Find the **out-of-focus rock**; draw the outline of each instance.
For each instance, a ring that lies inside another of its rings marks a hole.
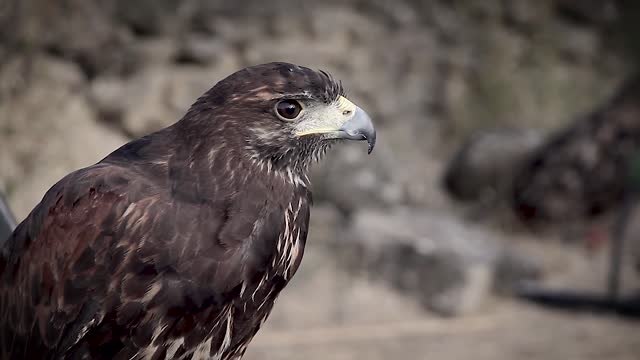
[[[401,163],[394,163],[393,159],[389,158],[389,152],[384,149],[376,150],[371,155],[367,154],[366,145],[361,143],[345,144],[330,150],[330,155],[317,166],[313,168],[312,177],[314,196],[317,200],[332,203],[345,213],[351,213],[360,208],[368,207],[383,208],[392,207],[399,204],[406,203],[406,185],[398,175],[398,171],[405,165]]]
[[[134,2],[123,0],[114,0],[114,15],[117,20],[125,24],[132,29],[134,33],[144,36],[150,36],[177,30],[176,28],[178,20],[185,20],[178,17],[181,5],[186,2],[167,0],[138,0]],[[186,3],[194,2],[190,0]]]
[[[510,295],[529,284],[542,279],[546,275],[546,264],[542,262],[541,256],[533,256],[531,252],[520,250],[508,245],[502,248],[496,262],[494,275],[495,277],[494,286],[494,290],[501,294]]]
[[[142,39],[136,43],[135,51],[135,55],[146,68],[152,67],[160,65],[165,65],[175,61],[176,60],[180,43],[174,39],[167,37],[157,37],[153,38],[146,38]]]
[[[632,240],[631,246],[631,250],[633,265],[634,266],[636,271],[640,273],[640,242],[637,237]]]
[[[455,198],[464,201],[472,201],[506,195],[521,164],[530,153],[542,143],[544,137],[539,131],[518,129],[492,129],[474,132],[463,144],[450,161],[443,178],[443,185],[447,192]]]
[[[460,315],[475,311],[482,305],[491,291],[493,284],[494,265],[498,254],[498,247],[491,233],[457,221],[448,216],[428,211],[413,209],[401,209],[391,213],[387,212],[365,211],[356,214],[349,232],[339,243],[341,249],[344,263],[354,271],[365,271],[377,280],[381,280],[400,291],[416,297],[428,308],[443,315]]]
[[[528,29],[543,18],[550,5],[550,2],[534,2],[526,0],[513,0],[504,2],[505,10],[505,16],[508,21],[517,26],[522,26]]]
[[[623,257],[622,262],[630,262],[640,277],[640,203],[637,194],[634,194],[632,199],[627,206],[631,206],[626,223],[622,224],[619,224],[621,213],[622,212],[614,213],[611,220],[614,226],[622,226],[623,236],[623,250],[622,248]],[[616,241],[613,239],[608,239],[611,241]]]
[[[592,58],[592,55],[598,52],[600,43],[599,44],[600,39],[597,34],[590,31],[587,28],[562,24],[562,29],[558,31],[559,36],[555,39],[558,43],[558,47],[562,55],[566,56],[571,62],[581,62]]]
[[[137,74],[127,81],[111,77],[100,78],[92,83],[91,94],[91,100],[103,119],[122,129],[123,132],[132,136],[140,136],[169,125],[180,119],[196,99],[220,80],[240,68],[233,57],[226,57],[225,60],[205,68],[193,66],[166,66],[162,65],[151,67]]]
[[[308,239],[307,243],[313,243],[313,246],[322,244],[323,246],[334,243],[338,237],[338,233],[343,231],[348,221],[333,204],[317,204],[312,207],[311,212]]]
[[[234,51],[225,41],[208,35],[196,34],[190,34],[179,40],[179,48],[174,60],[179,63],[204,65],[224,61],[224,58]]]
[[[177,120],[179,116],[177,109],[171,109],[171,94],[173,83],[171,78],[180,77],[173,68],[159,66],[146,69],[142,72],[138,73],[132,81],[126,82],[113,78],[99,79],[92,84],[92,100],[104,120],[113,121],[115,125],[122,126],[123,132],[136,136],[140,136],[168,125]],[[186,81],[181,81],[179,86],[189,86]]]
[[[44,57],[37,57],[31,64],[28,77],[29,86],[11,95],[10,101],[6,101],[0,108],[0,166],[0,188],[7,196],[11,206],[19,220],[25,217],[52,185],[68,173],[79,168],[93,164],[126,142],[125,138],[98,123],[90,106],[82,95],[85,84],[80,70],[72,64]]]
[[[119,125],[127,108],[127,92],[125,91],[126,85],[122,80],[116,77],[103,77],[91,83],[88,96],[90,103],[95,109],[100,119],[104,122],[108,123],[113,126]]]
[[[7,30],[2,33],[5,42],[18,49],[27,49],[31,51],[43,51],[73,62],[80,67],[86,76],[92,77],[100,73],[121,74],[131,73],[137,64],[133,46],[134,39],[129,31],[111,17],[113,9],[111,1],[87,1],[79,0],[59,1],[37,0],[7,0],[2,10],[7,11]]]

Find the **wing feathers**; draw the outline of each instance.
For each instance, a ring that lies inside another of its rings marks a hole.
[[[113,164],[102,163],[71,174],[52,187],[32,213],[18,227],[2,249],[0,255],[0,360],[89,356],[94,359],[110,359],[142,353],[160,356],[170,349],[173,354],[187,354],[208,343],[215,355],[218,346],[239,347],[237,343],[229,345],[232,330],[238,336],[250,336],[258,330],[250,313],[229,315],[235,300],[252,296],[271,296],[283,287],[277,277],[270,280],[271,289],[259,289],[267,284],[264,277],[277,251],[277,244],[285,224],[284,209],[291,200],[289,191],[275,191],[260,182],[242,192],[209,195],[206,201],[184,201],[185,189],[163,188],[142,173]],[[259,311],[266,314],[272,305],[262,298]],[[247,324],[246,328],[228,323],[234,316]],[[306,234],[306,219],[302,219],[302,231]]]

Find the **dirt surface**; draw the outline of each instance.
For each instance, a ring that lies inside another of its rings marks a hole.
[[[639,323],[616,318],[553,312],[532,306],[507,302],[496,303],[494,311],[481,315],[448,320],[438,319],[424,315],[408,321],[382,322],[374,325],[321,327],[280,331],[269,329],[258,336],[249,351],[247,359],[398,359],[466,359],[472,357],[479,360],[516,359],[543,359],[547,360],[588,359],[638,360],[640,352]]]
[[[317,248],[310,247],[300,272],[281,296],[270,319],[249,348],[245,360],[267,359],[271,360],[360,359],[467,359],[471,357],[478,360],[523,359],[565,360],[572,359],[640,360],[640,321],[634,321],[613,316],[555,311],[505,298],[489,300],[482,309],[475,314],[454,318],[437,317],[427,312],[413,299],[402,296],[380,284],[356,275],[350,275],[337,268],[330,254]]]

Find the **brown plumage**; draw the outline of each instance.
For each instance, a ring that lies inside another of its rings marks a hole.
[[[372,148],[376,134],[366,113],[342,97],[342,87],[325,73],[286,63],[271,63],[244,69],[223,80],[197,100],[182,119],[171,126],[124,145],[97,164],[73,172],[54,185],[3,246],[0,258],[0,359],[239,359],[271,310],[277,296],[298,269],[307,236],[311,199],[307,170],[312,160],[321,156],[330,144],[341,139],[367,140]]]

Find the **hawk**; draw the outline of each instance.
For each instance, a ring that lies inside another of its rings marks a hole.
[[[307,174],[310,164],[321,157],[331,145],[345,139],[367,141],[369,153],[375,145],[376,133],[367,113],[345,98],[342,86],[327,73],[288,63],[271,63],[245,68],[225,78],[199,97],[180,120],[165,128],[125,144],[94,165],[72,172],[53,186],[23,222],[19,224],[0,251],[0,358],[4,360],[31,359],[238,359],[269,314],[280,291],[286,286],[300,265],[306,241],[312,198]]]

